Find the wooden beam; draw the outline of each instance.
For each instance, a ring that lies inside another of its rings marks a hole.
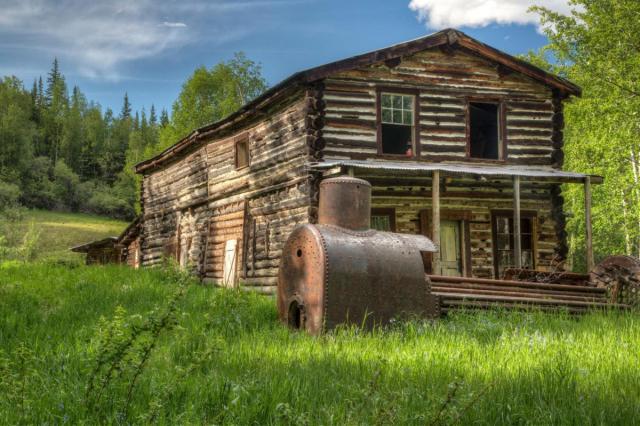
[[[521,256],[522,252],[521,245],[521,222],[520,199],[520,176],[513,176],[513,219],[514,241],[514,267],[521,268]]]
[[[434,170],[432,174],[432,240],[437,249],[435,253],[433,253],[432,260],[432,274],[441,274],[440,265],[440,171]]]
[[[594,264],[593,248],[592,237],[592,233],[591,200],[591,177],[587,175],[584,179],[584,187],[585,209],[586,242],[586,256],[587,272],[592,271]]]

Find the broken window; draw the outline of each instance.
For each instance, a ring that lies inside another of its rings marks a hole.
[[[499,278],[503,276],[505,269],[514,266],[514,239],[513,218],[513,214],[493,215],[493,239],[495,246],[495,257],[494,261],[496,277]],[[534,252],[533,248],[534,224],[534,217],[521,217],[521,267],[525,269],[534,269]]]
[[[469,102],[469,127],[470,149],[470,156],[474,158],[495,159],[501,159],[499,141],[500,137],[499,130],[499,104],[493,103]]]
[[[236,169],[240,169],[249,165],[249,142],[248,137],[245,136],[238,140],[235,145],[235,163]]]
[[[414,96],[401,94],[381,93],[380,97],[381,109],[380,137],[381,141],[381,153],[413,156],[414,150]]]

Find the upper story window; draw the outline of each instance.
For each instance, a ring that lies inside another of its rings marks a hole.
[[[249,165],[250,160],[249,147],[249,141],[248,136],[245,135],[236,141],[235,146],[235,165],[236,169],[244,168]]]
[[[406,94],[384,93],[380,93],[380,152],[383,154],[390,154],[414,156],[414,128],[415,96]]]
[[[500,103],[478,102],[469,102],[468,108],[469,110],[469,155],[473,158],[492,159],[497,160],[503,158],[500,129]]]

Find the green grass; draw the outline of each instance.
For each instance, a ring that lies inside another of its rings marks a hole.
[[[5,367],[0,377],[0,424],[148,423],[150,418],[161,424],[569,424],[640,424],[640,318],[634,313],[595,313],[579,318],[561,314],[487,312],[483,314],[461,314],[434,322],[414,322],[399,324],[390,330],[367,333],[354,329],[345,329],[316,338],[290,331],[278,323],[273,298],[191,284],[176,305],[175,323],[162,331],[136,383],[129,408],[124,402],[132,376],[126,368],[105,384],[104,396],[85,395],[86,386],[101,353],[97,338],[113,332],[125,337],[151,317],[158,319],[177,288],[174,275],[158,270],[132,270],[122,267],[75,267],[44,265],[6,266],[0,269],[0,348]],[[134,352],[132,361],[141,360]]]
[[[41,210],[26,210],[23,218],[11,232],[15,233],[14,238],[19,240],[26,231],[31,223],[41,230],[38,253],[38,259],[76,261],[83,258],[82,254],[70,252],[69,248],[81,244],[110,236],[118,236],[126,227],[129,223],[121,221],[93,215],[78,213],[66,213]]]

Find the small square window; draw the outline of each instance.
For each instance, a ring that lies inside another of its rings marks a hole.
[[[248,166],[250,157],[249,154],[249,142],[247,137],[243,137],[242,139],[238,140],[235,144],[235,165],[236,169],[239,169]]]
[[[414,135],[414,107],[415,97],[410,95],[387,93],[380,93],[381,121],[381,150],[383,154],[413,155]]]

